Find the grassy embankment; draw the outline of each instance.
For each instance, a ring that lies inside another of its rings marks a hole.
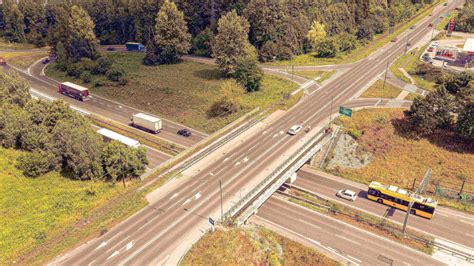
[[[403,74],[399,69],[402,68],[412,77],[415,82],[415,85],[418,87],[428,91],[435,91],[435,82],[423,79],[422,77],[414,74],[417,64],[422,62],[419,59],[422,54],[426,49],[427,45],[423,47],[412,51],[413,53],[409,52],[404,55],[400,56],[390,67],[390,71],[396,76],[407,83],[411,83],[410,79]]]
[[[403,109],[368,109],[355,112],[352,119],[342,118],[338,121],[344,126],[344,130],[353,133],[350,135],[359,135],[357,140],[364,150],[370,151],[375,158],[366,166],[358,169],[338,168],[332,172],[337,175],[367,184],[374,180],[382,183],[395,185],[406,188],[410,188],[415,177],[419,182],[429,168],[433,169],[431,181],[438,181],[441,185],[452,184],[459,190],[462,183],[458,176],[463,175],[469,179],[464,191],[474,191],[473,179],[474,175],[474,168],[472,163],[474,159],[474,143],[462,141],[459,137],[446,133],[439,133],[426,138],[417,139],[412,137],[406,128],[406,123],[403,119]],[[474,213],[474,206],[470,204],[465,204],[452,200],[439,198],[439,204]],[[433,191],[433,184],[427,187]]]
[[[2,218],[0,222],[0,264],[6,265],[15,263],[26,264],[38,264],[52,258],[65,248],[73,245],[91,233],[103,230],[108,225],[124,218],[145,205],[144,197],[140,195],[125,197],[136,189],[137,183],[130,183],[128,188],[123,188],[120,184],[114,185],[110,183],[86,181],[76,181],[65,178],[59,172],[54,172],[35,178],[26,178],[15,166],[17,158],[22,152],[11,149],[0,148],[0,204],[2,208]]]
[[[182,265],[338,265],[338,263],[312,249],[301,244],[279,235],[265,228],[256,226],[241,228],[223,228],[211,233],[207,233],[201,240],[197,242],[184,258]]]
[[[397,36],[417,23],[432,12],[435,6],[439,4],[440,0],[436,0],[431,4],[420,10],[410,21],[397,25],[394,32],[391,34],[387,33],[376,35],[372,41],[366,45],[360,45],[354,50],[348,53],[339,53],[335,58],[316,58],[314,53],[310,53],[296,56],[291,60],[286,60],[268,63],[271,65],[278,65],[282,66],[295,65],[314,65],[337,64],[343,64],[355,62],[368,56],[377,49],[390,42],[390,40]]]
[[[36,48],[33,44],[10,43],[6,42],[2,39],[0,39],[0,57],[6,60],[8,64],[10,64],[21,69],[26,69],[32,64],[42,58],[48,55],[48,47],[40,48]],[[28,51],[20,51],[22,50],[30,50]]]
[[[402,90],[399,88],[386,82],[384,88],[383,84],[383,80],[377,80],[374,84],[365,91],[361,96],[363,98],[395,98],[400,94]]]
[[[281,103],[283,107],[294,103],[294,99],[283,100],[283,95],[290,93],[298,87],[295,83],[270,75],[265,75],[260,91],[252,93],[243,93],[239,96],[241,100],[241,107],[239,111],[224,118],[209,118],[207,112],[211,106],[220,96],[219,89],[224,80],[221,73],[216,66],[186,61],[173,65],[165,65],[154,67],[150,67],[142,65],[143,54],[137,53],[108,53],[107,55],[127,72],[131,82],[124,86],[110,86],[102,76],[101,79],[105,86],[94,87],[93,83],[89,84],[84,84],[79,80],[69,77],[63,72],[59,72],[52,66],[47,67],[46,71],[47,75],[62,81],[69,80],[90,87],[93,93],[109,98],[157,115],[162,116],[209,133],[213,132],[235,120],[242,115],[258,106],[264,109],[276,103]]]

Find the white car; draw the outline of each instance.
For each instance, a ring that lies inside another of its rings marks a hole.
[[[350,190],[344,189],[346,190],[339,190],[336,194],[336,196],[347,200],[354,201],[356,200],[357,196],[356,192]]]
[[[302,126],[303,125],[296,125],[292,126],[288,131],[288,134],[292,135],[296,135],[300,130],[301,132]]]
[[[439,46],[439,42],[435,41],[434,40],[431,44],[431,46],[435,47],[438,46]]]

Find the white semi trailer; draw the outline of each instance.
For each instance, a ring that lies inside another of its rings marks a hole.
[[[132,126],[133,126],[140,129],[151,132],[155,134],[156,134],[161,131],[162,127],[162,120],[159,118],[148,115],[142,113],[138,113],[133,115],[131,119],[132,121]]]

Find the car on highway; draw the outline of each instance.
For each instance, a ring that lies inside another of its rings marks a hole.
[[[427,26],[429,27],[433,27],[433,24],[431,23]]]
[[[178,135],[186,137],[190,137],[192,134],[190,130],[183,128],[185,129],[180,129],[177,133]]]
[[[357,193],[351,190],[345,189],[344,190],[340,190],[336,193],[336,197],[337,196],[344,199],[351,201],[355,201],[357,197]]]
[[[416,27],[416,25],[414,25],[409,28],[411,29],[415,29]]]
[[[296,135],[300,130],[301,132],[302,126],[303,125],[296,125],[292,126],[288,131],[288,134],[291,135]]]
[[[398,38],[394,38],[390,41],[393,42],[397,42],[398,40]]]

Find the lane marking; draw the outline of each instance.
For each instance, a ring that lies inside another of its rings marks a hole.
[[[236,162],[235,166],[241,165],[239,164],[242,162],[238,161],[240,162]]]
[[[222,161],[225,162],[229,160],[228,156],[227,158],[226,158]]]
[[[466,236],[471,237],[473,237],[474,239],[474,235],[468,234],[466,232]]]
[[[178,196],[178,193],[174,193],[170,198],[171,199],[176,198],[174,197]]]
[[[278,136],[278,134],[275,134],[271,137],[274,138]]]
[[[182,205],[182,206],[190,202],[190,199],[187,199]]]
[[[199,199],[201,196],[201,192],[197,192],[199,193],[195,194],[194,199],[195,197],[195,200]]]
[[[474,223],[471,223],[471,222],[460,219],[459,221],[470,225],[474,226]]]
[[[245,163],[250,159],[247,157],[245,157],[243,160],[244,164]]]
[[[306,224],[318,229],[320,229],[322,228],[318,226],[304,220],[300,219],[298,219],[299,221]]]
[[[95,248],[95,250],[99,249],[105,246],[106,244],[107,246],[107,242],[105,241],[103,241],[99,246]]]
[[[117,251],[113,251],[115,252],[111,254],[106,260],[108,260],[115,256],[116,256],[121,252]]]
[[[133,247],[134,243],[133,245],[133,240],[131,241],[126,245],[125,250],[127,251],[129,250]]]
[[[436,215],[440,216],[449,217],[448,215],[440,213],[441,212],[437,212]]]
[[[352,256],[348,255],[347,254],[348,257],[354,260],[359,262],[360,264],[362,261]]]
[[[215,176],[214,175],[211,171],[209,175],[211,176]]]
[[[360,243],[357,242],[351,239],[345,237],[338,234],[336,234],[336,236],[347,241],[352,243],[356,245],[359,245],[360,247]]]

